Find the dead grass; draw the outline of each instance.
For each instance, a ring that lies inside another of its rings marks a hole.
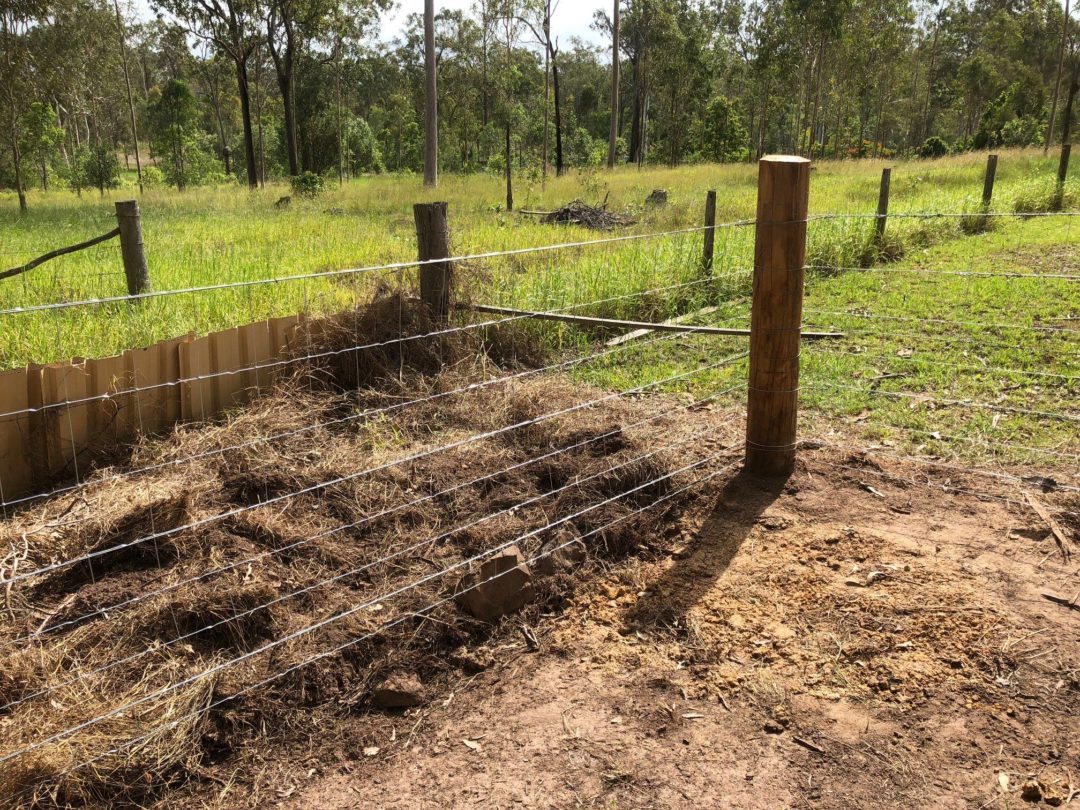
[[[16,751],[57,734],[61,738],[0,764],[0,794],[10,806],[143,805],[204,775],[216,763],[244,757],[266,735],[302,734],[314,707],[364,711],[373,682],[395,670],[434,674],[446,669],[448,651],[499,630],[472,619],[444,600],[466,568],[461,562],[602,500],[620,495],[708,453],[691,442],[693,427],[673,415],[626,431],[621,426],[669,407],[666,400],[613,401],[428,455],[431,449],[579,403],[597,394],[565,380],[530,378],[358,418],[353,417],[500,374],[498,335],[435,343],[422,341],[343,354],[217,424],[180,426],[168,437],[143,442],[123,466],[98,469],[88,487],[34,506],[0,525],[0,548],[26,548],[22,571],[92,554],[93,558],[16,584],[0,622],[0,750]],[[588,539],[590,565],[648,547],[669,510],[640,514]],[[527,558],[553,539],[576,538],[630,513],[665,492],[650,486],[521,543]],[[385,321],[400,302],[387,297],[380,308],[338,322],[341,331],[376,344],[380,328],[398,335],[399,324]],[[540,582],[537,610],[558,603],[570,580],[563,573]],[[679,451],[652,453],[681,435],[688,441]],[[527,461],[572,445],[577,447],[529,465]],[[116,474],[147,466],[153,471],[127,476]],[[326,334],[327,345],[340,345],[341,334]]]

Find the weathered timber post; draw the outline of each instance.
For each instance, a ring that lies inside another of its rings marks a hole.
[[[1063,143],[1061,146],[1061,150],[1057,175],[1056,189],[1055,189],[1052,208],[1058,211],[1062,209],[1064,202],[1064,193],[1071,153],[1071,144]]]
[[[877,209],[876,230],[877,240],[880,242],[884,236],[886,228],[889,200],[891,177],[891,168],[883,168],[881,176]]]
[[[997,154],[989,154],[987,160],[982,197],[982,204],[984,212],[989,211],[992,199],[995,181],[998,158]]]
[[[707,276],[711,273],[714,260],[715,229],[716,219],[716,190],[708,190],[706,199],[704,219],[704,231],[702,265],[703,274]]]
[[[149,271],[145,255],[139,205],[137,200],[117,201],[115,207],[118,224],[122,258],[127,284],[128,294],[134,296],[151,291]]]
[[[414,218],[417,236],[419,261],[424,262],[449,258],[448,204],[444,202],[414,204]],[[435,319],[444,320],[448,317],[450,288],[452,281],[452,262],[432,262],[420,265],[419,272],[421,298]]]
[[[793,156],[766,156],[759,161],[758,196],[750,343],[745,468],[753,475],[780,476],[791,473],[795,462],[800,349],[810,160]]]

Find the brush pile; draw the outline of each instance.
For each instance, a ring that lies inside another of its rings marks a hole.
[[[372,689],[386,677],[407,671],[430,683],[454,675],[451,651],[516,626],[478,621],[454,605],[453,590],[486,551],[516,542],[525,558],[581,537],[582,558],[537,580],[527,612],[557,609],[576,577],[607,560],[660,545],[670,513],[686,504],[683,493],[646,512],[639,510],[701,473],[663,476],[714,451],[691,440],[709,415],[668,414],[670,399],[620,400],[553,415],[597,394],[572,381],[530,376],[443,397],[443,393],[506,372],[481,355],[438,373],[415,371],[435,361],[414,348],[407,371],[389,351],[379,361],[394,370],[392,378],[348,355],[338,368],[313,370],[218,424],[180,426],[168,437],[143,443],[123,464],[95,471],[88,486],[30,506],[0,523],[0,552],[20,551],[20,572],[80,559],[13,584],[0,608],[0,806],[142,806],[188,794],[256,762],[269,734],[279,741],[334,734],[325,712],[373,712]],[[325,384],[331,373],[364,387],[346,394]],[[653,451],[682,435],[688,440],[677,449]],[[538,532],[560,516],[575,518]]]
[[[626,227],[634,224],[636,220],[627,216],[608,211],[605,204],[601,206],[592,206],[578,199],[544,215],[542,222],[549,224],[573,224],[582,226],[593,230],[608,231],[621,227]]]

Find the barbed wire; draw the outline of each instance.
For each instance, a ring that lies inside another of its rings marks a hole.
[[[153,384],[51,403],[0,413],[0,419],[15,417],[138,395],[162,389],[275,369],[290,365],[305,363],[422,340],[501,326],[511,322],[533,319],[543,315],[554,315],[588,307],[710,283],[718,279],[714,277],[697,279],[656,288],[618,295],[540,312],[536,311],[477,322],[374,342],[326,350],[203,374],[184,377]],[[689,325],[685,331],[690,334],[694,327]]]
[[[1042,273],[1025,273],[1001,271],[994,272],[984,271],[964,271],[919,267],[902,267],[875,265],[865,267],[822,264],[811,264],[804,266],[804,270],[830,272],[860,272],[872,274],[883,273],[914,274],[922,274],[930,276],[945,276],[991,278],[1080,281],[1080,274]]]
[[[818,353],[841,357],[877,359],[888,362],[902,362],[912,364],[923,364],[947,368],[953,368],[963,370],[972,370],[992,374],[1025,375],[1067,380],[1071,381],[1080,379],[1080,374],[1064,374],[1034,370],[962,364],[903,355],[886,355],[867,352],[854,353],[814,346],[814,351]]]

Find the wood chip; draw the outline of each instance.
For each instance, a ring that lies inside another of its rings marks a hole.
[[[1067,541],[1065,531],[1040,502],[1029,493],[1024,493],[1025,499],[1034,512],[1045,522],[1050,529],[1054,537],[1060,551],[1065,562],[1068,562],[1070,554],[1068,549],[1065,544]]]

